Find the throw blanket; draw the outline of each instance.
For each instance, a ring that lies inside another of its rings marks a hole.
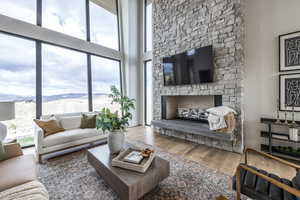
[[[0,200],[49,200],[49,196],[47,191],[43,185],[40,182],[36,181],[32,181],[9,189],[4,191],[0,192]]]
[[[216,130],[220,129],[225,128],[227,127],[224,117],[222,117],[209,113],[208,118],[208,119],[210,130]]]
[[[235,119],[234,114],[237,114],[236,111],[228,107],[224,106],[218,106],[220,107],[215,107],[208,109],[207,110],[208,114],[209,112],[208,119],[210,130],[217,130],[223,132],[232,132],[235,128]]]

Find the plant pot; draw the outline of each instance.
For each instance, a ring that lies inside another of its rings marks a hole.
[[[110,132],[108,136],[108,146],[111,154],[115,154],[119,153],[122,149],[124,144],[125,137],[124,132],[120,131],[112,131],[114,132]]]

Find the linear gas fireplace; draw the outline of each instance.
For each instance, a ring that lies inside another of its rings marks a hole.
[[[222,104],[222,95],[215,95],[207,96],[209,95],[205,96],[162,96],[161,104],[162,110],[162,116],[161,118],[165,120],[175,120],[173,119],[188,120],[198,122],[207,123],[207,115],[205,111],[206,109],[217,106],[221,106]]]

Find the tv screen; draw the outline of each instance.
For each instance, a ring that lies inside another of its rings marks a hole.
[[[191,50],[186,52],[163,58],[163,63],[164,83],[166,86],[171,85],[196,84],[213,82],[214,69],[213,62],[213,53],[212,46],[209,46]]]

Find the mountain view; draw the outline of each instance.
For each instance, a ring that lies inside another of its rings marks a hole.
[[[23,101],[28,102],[34,102],[36,101],[36,97],[32,96],[25,96],[9,94],[0,94],[0,102],[21,102]],[[43,102],[56,101],[56,100],[67,99],[80,98],[87,97],[87,94],[85,93],[69,93],[65,94],[62,94],[46,96],[43,96]],[[94,96],[104,96],[109,94],[103,93],[95,93]]]

